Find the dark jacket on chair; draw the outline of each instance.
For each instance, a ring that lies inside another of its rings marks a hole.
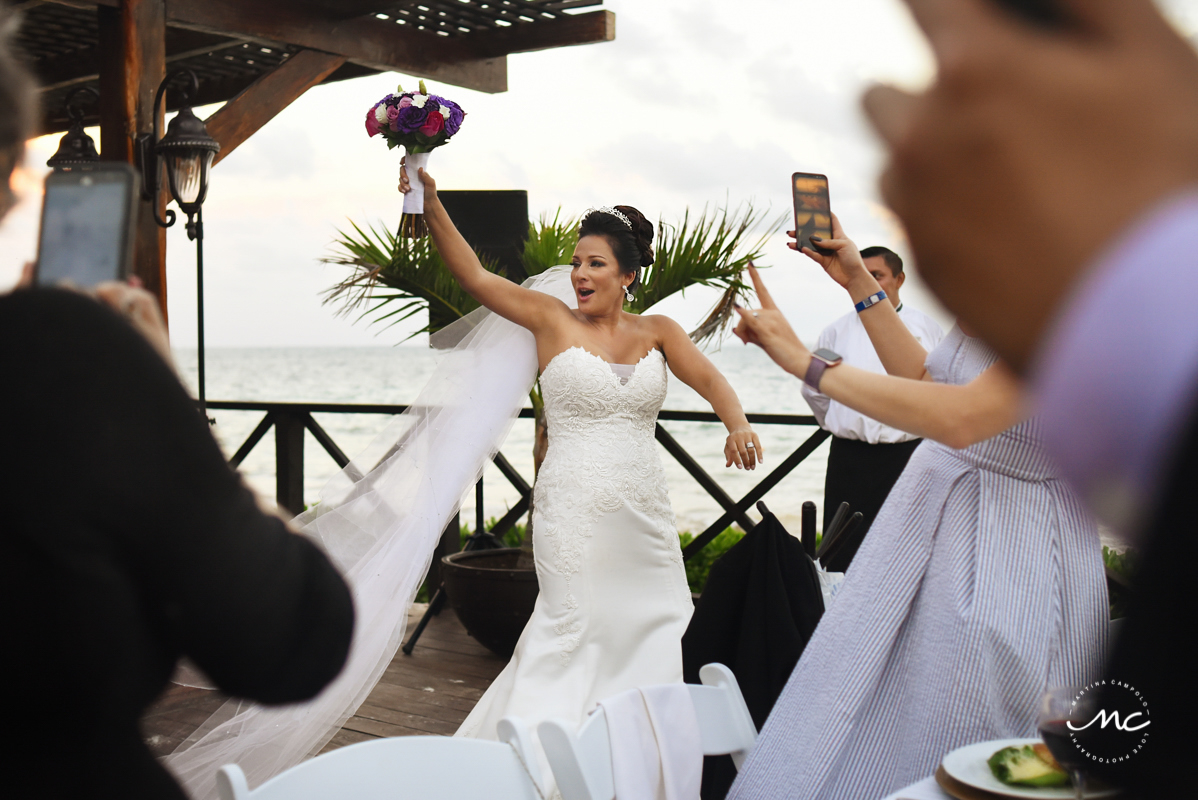
[[[761,728],[825,610],[815,567],[797,538],[789,534],[773,514],[767,513],[761,522],[712,566],[707,582],[682,641],[685,682],[699,683],[698,670],[707,663],[718,662],[730,667],[735,676],[757,728]],[[729,756],[704,759],[703,800],[724,797],[736,774]]]

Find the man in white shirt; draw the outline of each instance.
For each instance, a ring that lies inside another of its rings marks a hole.
[[[824,512],[824,531],[842,502],[849,502],[852,511],[862,513],[865,534],[920,440],[908,433],[884,425],[820,394],[804,384],[802,388],[803,395],[820,425],[832,434],[825,481]],[[860,251],[866,267],[878,282],[906,326],[927,351],[931,351],[945,335],[939,325],[927,315],[902,303],[899,292],[905,280],[902,258],[888,248],[875,246]],[[845,363],[881,374],[886,372],[856,311],[852,311],[823,329],[816,348],[828,348],[841,355]],[[840,571],[846,570],[856,550],[846,548],[826,567]]]

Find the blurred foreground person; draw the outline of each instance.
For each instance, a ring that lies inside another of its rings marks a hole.
[[[0,297],[0,417],[4,425],[0,496],[5,518],[0,527],[0,632],[8,674],[0,750],[5,773],[31,782],[40,798],[184,798],[183,792],[142,741],[138,718],[164,688],[180,656],[189,656],[227,693],[274,704],[309,699],[338,674],[347,654],[354,612],[346,584],[317,547],[262,510],[225,461],[200,414],[161,355],[167,338],[154,297],[135,287],[109,283],[96,291],[105,305],[77,292],[24,288]],[[32,127],[33,86],[0,41],[0,216],[11,207],[10,179]]]
[[[1143,554],[1131,611],[1107,671],[1107,679],[1134,686],[1151,712],[1150,741],[1127,762],[1129,791],[1143,797],[1181,797],[1194,793],[1185,768],[1198,743],[1191,645],[1198,636],[1198,608],[1192,588],[1198,545],[1191,499],[1198,484],[1198,318],[1190,295],[1198,277],[1198,56],[1149,0],[1059,0],[1067,21],[1058,29],[1035,28],[980,0],[907,0],[939,59],[940,75],[929,91],[917,96],[877,87],[866,98],[866,108],[892,154],[881,184],[885,198],[906,224],[923,276],[941,299],[1031,381],[1048,448],[1064,474],[1095,512],[1141,545]],[[1127,750],[1141,737],[1128,735]]]

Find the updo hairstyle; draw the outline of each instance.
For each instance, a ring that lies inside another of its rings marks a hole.
[[[579,239],[587,236],[596,235],[604,237],[611,247],[622,273],[635,275],[628,291],[636,293],[641,284],[641,268],[652,264],[654,260],[652,244],[654,236],[654,226],[634,207],[622,205],[613,207],[629,219],[631,227],[618,217],[602,210],[592,210],[584,216],[579,229]]]

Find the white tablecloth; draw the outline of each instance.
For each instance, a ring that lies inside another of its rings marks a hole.
[[[918,782],[887,796],[884,800],[954,800],[952,796],[943,791],[937,783],[934,776],[930,776]]]

